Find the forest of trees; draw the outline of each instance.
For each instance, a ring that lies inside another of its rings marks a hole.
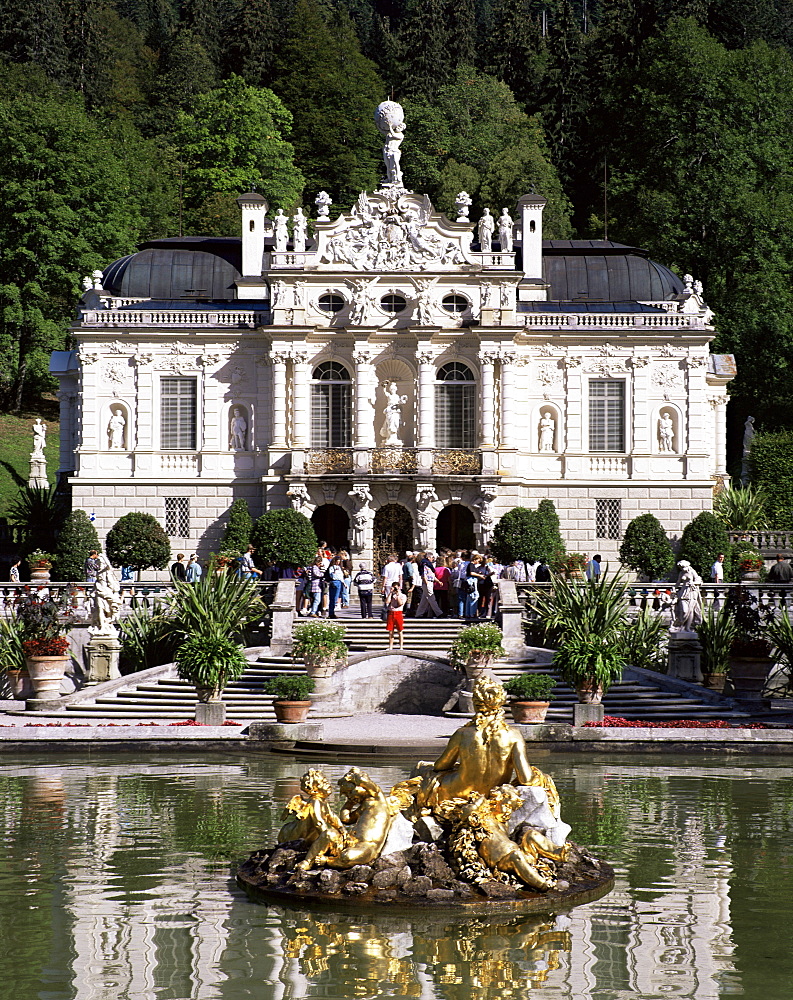
[[[702,280],[720,332],[713,349],[737,354],[740,375],[733,386],[732,421],[737,427],[749,412],[767,429],[793,425],[793,0],[202,0],[7,0],[0,11],[0,182],[5,197],[0,223],[0,409],[12,411],[48,387],[47,354],[63,345],[82,276],[133,249],[143,239],[177,233],[235,235],[240,231],[235,197],[252,184],[287,212],[302,204],[310,216],[317,191],[327,189],[340,211],[381,177],[380,138],[371,120],[374,106],[389,95],[405,106],[408,128],[402,150],[406,184],[449,213],[461,188],[473,194],[475,215],[484,204],[508,205],[532,186],[547,197],[546,237],[607,238],[647,248],[656,259]]]

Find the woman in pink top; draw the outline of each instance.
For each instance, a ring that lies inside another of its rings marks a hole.
[[[434,594],[444,617],[448,617],[450,612],[449,601],[449,594],[451,583],[451,575],[449,565],[451,560],[448,556],[444,561],[438,560],[435,570],[436,582]]]

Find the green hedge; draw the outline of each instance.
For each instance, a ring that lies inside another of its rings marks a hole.
[[[770,529],[793,530],[793,430],[785,430],[777,432],[763,432],[756,434],[752,442],[750,458],[751,477],[754,485],[763,490],[765,510],[768,518]]]
[[[711,569],[719,553],[725,554],[724,571],[726,580],[731,579],[732,568],[731,563],[731,547],[727,531],[722,521],[712,513],[706,511],[701,513],[686,526],[682,534],[678,559],[689,561],[705,582],[710,582]]]

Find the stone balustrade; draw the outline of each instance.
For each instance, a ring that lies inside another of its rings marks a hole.
[[[561,325],[576,328],[613,329],[622,329],[640,327],[658,329],[697,329],[704,328],[704,318],[697,315],[672,313],[573,313],[567,314],[534,312],[526,313],[520,312],[517,321],[527,328],[557,328]]]
[[[175,328],[198,327],[253,328],[261,325],[263,314],[260,310],[245,310],[235,309],[212,311],[190,310],[112,309],[110,310],[85,310],[81,312],[81,322],[82,326],[121,327],[139,328],[144,327],[166,327]]]
[[[730,542],[734,544],[740,541],[748,541],[759,550],[765,558],[773,558],[777,553],[789,558],[793,556],[793,531],[771,530],[753,530],[744,532],[729,532]]]

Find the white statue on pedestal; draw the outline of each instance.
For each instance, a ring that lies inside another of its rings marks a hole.
[[[539,452],[554,452],[555,422],[549,413],[544,412],[539,423]]]
[[[398,103],[391,101],[384,101],[375,110],[374,119],[378,129],[384,137],[383,159],[386,167],[387,175],[387,183],[401,188],[403,184],[403,178],[400,166],[401,156],[400,146],[404,138],[405,125],[403,108]]]
[[[96,635],[101,635],[117,637],[117,633],[113,625],[121,606],[120,587],[119,582],[107,557],[104,553],[99,553],[97,560],[98,564],[94,594],[93,611],[93,627],[92,632]]]
[[[46,445],[46,437],[47,425],[42,422],[38,416],[32,426],[34,436],[33,441],[33,451],[30,457],[44,457],[44,452]]]
[[[756,419],[752,416],[748,416],[745,422],[744,429],[742,453],[741,474],[741,481],[744,486],[749,482],[749,462],[753,440],[755,433],[754,423]]]
[[[109,445],[110,450],[123,450],[124,446],[125,430],[126,421],[124,417],[121,407],[117,407],[112,410],[112,414],[109,420],[107,430]]]
[[[240,407],[234,407],[230,428],[229,449],[233,451],[242,451],[246,450],[247,421]]]
[[[315,204],[317,207],[317,216],[318,220],[327,220],[329,217],[329,210],[333,202],[328,193],[324,191],[320,191],[315,200]]]
[[[701,591],[702,579],[696,571],[687,560],[681,560],[676,564],[679,571],[677,583],[677,597],[674,609],[674,623],[680,630],[691,632],[702,622],[702,602]]]
[[[380,431],[384,447],[402,447],[402,442],[399,436],[399,431],[401,423],[401,406],[407,402],[407,396],[400,395],[395,383],[391,382],[384,387],[386,396],[385,419]]]
[[[511,252],[513,248],[512,244],[514,223],[508,212],[507,208],[503,208],[501,216],[498,221],[498,226],[500,246],[503,252]]]
[[[669,453],[674,451],[674,426],[673,421],[668,411],[663,411],[660,416],[658,423],[659,447],[661,452]]]
[[[293,218],[293,247],[296,252],[304,252],[306,248],[307,226],[307,220],[303,213],[302,208],[298,207]]]
[[[457,210],[458,216],[456,220],[459,223],[465,223],[469,222],[469,209],[472,204],[472,200],[469,194],[465,191],[461,191],[457,196],[455,202],[455,206]]]
[[[480,245],[480,251],[483,253],[489,253],[492,249],[492,240],[495,229],[495,222],[488,207],[483,210],[483,214],[478,223],[478,233]]]
[[[282,209],[279,208],[274,219],[274,226],[275,248],[276,252],[284,252],[287,250],[288,236],[288,221]]]
[[[371,506],[373,499],[371,492],[366,484],[356,484],[348,494],[354,504],[353,523],[353,549],[359,552],[365,548],[367,527],[371,522],[375,512]]]

